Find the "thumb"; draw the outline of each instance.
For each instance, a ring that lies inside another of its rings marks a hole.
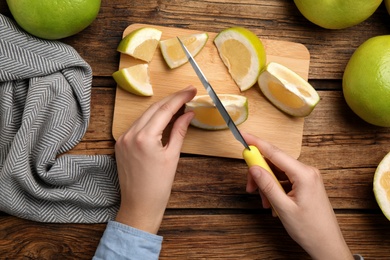
[[[268,200],[276,210],[283,207],[287,202],[287,196],[284,191],[282,191],[271,174],[263,168],[259,166],[253,166],[249,168],[249,172],[259,188],[262,193]]]

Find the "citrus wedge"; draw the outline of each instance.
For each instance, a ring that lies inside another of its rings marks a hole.
[[[121,40],[117,48],[119,52],[133,56],[135,58],[148,62],[150,62],[157,47],[162,34],[161,31],[154,28],[148,27],[144,27],[135,30],[130,33]]]
[[[152,86],[150,82],[148,70],[148,64],[140,64],[129,67],[121,69],[113,73],[113,77],[117,84],[123,89],[131,93],[142,96],[153,96],[153,91]]]
[[[373,189],[376,200],[384,215],[390,220],[390,151],[382,160],[379,164],[375,172],[373,183]]]
[[[228,127],[218,110],[211,99],[208,95],[201,95],[196,97],[185,105],[185,112],[190,111],[195,111],[195,117],[191,120],[191,125],[202,129],[211,130],[216,130],[227,129]],[[222,103],[231,117],[234,123],[238,125],[246,121],[248,114],[248,102],[246,97],[240,95],[228,94],[220,94],[219,97]]]
[[[188,62],[188,60],[177,38],[176,37],[161,41],[160,42],[160,48],[163,56],[168,66],[172,69],[176,68]],[[208,39],[208,33],[200,33],[198,34],[193,34],[179,37],[180,39],[187,48],[194,58],[201,50],[202,50],[206,43]]]
[[[288,68],[278,63],[270,62],[259,76],[258,83],[261,90],[271,103],[284,112],[290,115],[298,117],[303,117],[309,115],[320,100],[319,96],[315,89],[305,80]]]
[[[247,29],[240,27],[232,27],[219,33],[214,40],[214,42],[221,58],[235,82],[239,87],[242,92],[252,87],[257,81],[259,75],[266,63],[266,56],[264,47],[260,39],[252,32]]]

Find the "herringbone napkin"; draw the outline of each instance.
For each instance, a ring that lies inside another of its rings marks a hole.
[[[92,73],[90,66],[84,61],[72,47],[57,41],[46,41],[31,36],[23,32],[8,18],[0,14],[0,211],[26,219],[45,222],[80,222],[89,223],[104,222],[110,219],[116,214],[119,200],[119,191],[115,160],[109,156],[60,155],[75,146],[82,138],[86,131],[89,122]]]

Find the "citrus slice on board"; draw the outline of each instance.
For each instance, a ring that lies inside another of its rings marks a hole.
[[[117,84],[123,89],[131,93],[141,96],[153,96],[153,91],[152,86],[150,83],[149,73],[148,68],[148,64],[139,64],[130,67],[121,69],[113,73],[112,75]]]
[[[376,200],[384,215],[390,220],[390,151],[382,160],[379,164],[375,172],[373,183],[373,189]]]
[[[264,47],[261,41],[254,33],[247,29],[240,27],[234,27],[221,31],[214,40],[214,42],[221,58],[233,79],[239,87],[242,92],[252,87],[257,81],[259,75],[266,63],[266,55]]]
[[[168,66],[172,69],[176,68],[186,63],[188,60],[177,38],[172,38],[160,41],[160,48],[163,56]],[[187,48],[194,58],[201,50],[202,50],[206,43],[208,39],[208,33],[200,33],[198,34],[194,34],[183,36],[179,36],[180,39]]]
[[[202,129],[209,130],[218,130],[227,129],[228,127],[223,118],[220,114],[218,110],[211,99],[208,95],[200,95],[185,104],[185,112],[191,111],[195,111],[195,117],[191,120],[191,125]],[[240,95],[228,94],[220,94],[218,96],[230,116],[235,124],[238,125],[246,121],[248,117],[248,101],[246,97]]]
[[[297,74],[288,68],[278,63],[270,62],[262,72],[259,77],[258,82],[260,89],[270,102],[282,111],[290,115],[298,117],[303,117],[309,115],[320,100],[319,96],[315,89],[305,80]]]
[[[161,31],[154,28],[148,27],[144,27],[135,30],[131,32],[121,40],[117,48],[117,51],[134,57],[135,58],[148,62],[150,62],[157,47],[162,34]]]

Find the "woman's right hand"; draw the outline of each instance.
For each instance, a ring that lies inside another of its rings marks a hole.
[[[293,188],[287,194],[281,190],[272,176],[264,169],[259,166],[254,166],[250,167],[248,176],[247,189],[248,192],[253,192],[258,188],[264,207],[268,208],[271,204],[276,211],[280,219],[290,236],[314,259],[354,259],[344,239],[332,207],[328,198],[323,182],[322,177],[318,169],[304,164],[291,157],[272,145],[250,134],[243,133],[244,138],[248,144],[257,146],[265,158],[266,158],[275,166],[286,175]]]

